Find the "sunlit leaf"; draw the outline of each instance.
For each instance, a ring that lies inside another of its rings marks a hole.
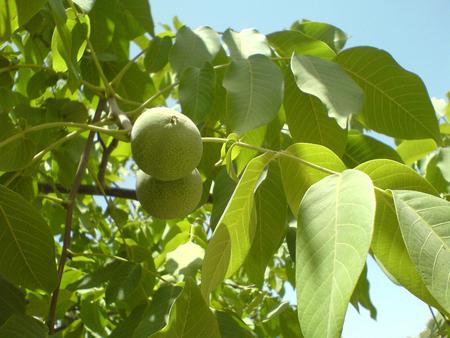
[[[384,51],[373,47],[354,47],[341,52],[335,59],[359,85],[364,90],[364,105],[359,118],[367,127],[390,136],[406,139],[432,138],[439,141],[440,137],[437,119],[425,86],[418,76],[401,68],[391,55]]]
[[[291,69],[298,87],[305,93],[313,95],[320,99],[327,107],[329,116],[335,118],[337,122],[342,128],[346,128],[348,117],[352,114],[357,114],[361,111],[363,100],[363,92],[355,82],[343,71],[339,65],[331,61],[323,60],[317,57],[309,56],[293,55],[291,61]]]
[[[259,54],[269,57],[271,56],[271,51],[268,44],[266,37],[253,28],[245,29],[239,32],[237,32],[231,29],[226,30],[223,35],[223,39],[227,46],[230,51],[231,58],[236,59],[247,58],[252,55]]]
[[[403,238],[410,257],[417,269],[429,291],[444,309],[448,314],[450,311],[450,295],[448,291],[450,283],[450,203],[440,198],[420,192],[414,191],[397,191],[393,190],[393,195],[398,219]]]
[[[327,177],[312,186],[306,193],[300,206],[298,219],[296,265],[296,284],[298,311],[301,329],[305,337],[340,337],[347,307],[354,289],[363,270],[370,245],[375,214],[375,196],[372,183],[369,177],[359,171],[347,170],[340,174]]]
[[[376,190],[377,206],[374,228],[374,231],[371,248],[378,262],[382,264],[383,268],[408,290],[416,296],[425,301],[436,306],[436,302],[430,294],[421,279],[409,255],[405,246],[396,215],[394,203],[391,196]],[[382,189],[412,189],[433,195],[437,194],[436,190],[422,177],[410,168],[400,163],[389,160],[372,160],[356,167],[355,169],[360,170],[369,175],[376,186]]]
[[[259,180],[266,166],[273,158],[273,154],[264,154],[252,160],[248,165],[241,177],[221,217],[218,222],[218,225],[206,249],[202,270],[202,291],[204,295],[208,295],[213,290],[227,277],[233,274],[243,263],[251,247],[254,234],[254,225],[251,221],[253,211],[254,201],[253,195],[257,186]]]
[[[293,139],[296,142],[313,143],[322,145],[334,151],[339,157],[344,153],[346,142],[346,130],[341,128],[334,119],[328,116],[327,110],[323,103],[315,96],[304,93],[299,89],[291,72],[287,72],[285,77],[284,106],[286,114],[286,121]]]
[[[241,134],[270,122],[276,117],[281,104],[282,98],[283,80],[281,71],[273,62],[266,57],[261,55],[253,55],[247,59],[233,61],[227,69],[225,75],[223,84],[227,92],[227,99],[226,124],[236,133]]]
[[[293,157],[280,157],[280,164],[284,190],[286,194],[287,200],[293,215],[297,215],[302,198],[309,187],[329,174],[316,169],[302,163],[302,160],[332,170],[339,172],[345,170],[345,166],[338,156],[327,148],[319,145],[302,143],[292,145],[285,151]]]
[[[160,333],[155,335],[155,338],[170,338],[174,337],[193,338],[204,337],[217,338],[221,338],[218,324],[216,319],[206,303],[199,289],[192,278],[188,278],[182,292],[178,297],[172,307],[170,312],[167,326]]]

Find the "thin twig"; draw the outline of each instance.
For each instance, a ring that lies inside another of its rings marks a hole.
[[[56,288],[53,293],[51,299],[47,323],[50,335],[54,333],[55,327],[56,306],[58,301],[59,292],[66,262],[71,243],[71,238],[74,210],[79,187],[80,187],[82,178],[85,172],[89,157],[93,144],[95,132],[91,131],[86,142],[84,150],[81,156],[72,186],[67,202],[67,206],[62,251],[58,268],[58,280]],[[104,106],[104,100],[100,98],[93,120],[94,123],[100,119]]]
[[[119,142],[117,139],[113,139],[109,145],[105,148],[104,149],[102,155],[101,162],[100,162],[97,176],[98,180],[104,188],[105,184],[104,184],[107,165],[109,161],[111,153],[112,153],[117,146],[118,146]]]
[[[126,199],[137,200],[136,193],[134,189],[119,188],[111,187],[105,187],[104,190],[107,196],[122,198]],[[38,188],[39,192],[44,194],[53,193],[60,193],[65,194],[70,192],[70,190],[59,184],[53,185],[46,183],[38,183]],[[100,196],[103,195],[100,189],[96,186],[84,185],[79,186],[78,194],[83,195],[96,195]]]

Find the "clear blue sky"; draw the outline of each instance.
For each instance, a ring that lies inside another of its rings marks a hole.
[[[294,21],[302,18],[330,23],[342,28],[350,37],[348,46],[368,45],[386,49],[405,68],[418,74],[424,81],[431,96],[443,98],[450,88],[450,2],[446,0],[379,0],[375,1],[359,0],[246,0],[226,0],[222,1],[192,0],[151,0],[153,15],[156,23],[169,23],[175,14],[186,24],[193,28],[206,24],[221,32],[229,27],[236,30],[253,27],[264,33],[268,33],[288,27]],[[371,296],[378,310],[378,322],[372,321],[365,310],[360,316],[353,308],[349,307],[343,334],[343,338],[404,338],[417,336],[430,316],[427,306],[413,297],[405,290],[394,285],[386,278],[373,261],[369,261],[369,278],[371,282]]]

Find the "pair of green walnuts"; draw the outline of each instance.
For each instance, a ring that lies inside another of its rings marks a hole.
[[[136,195],[142,206],[151,216],[162,219],[183,218],[194,210],[199,203],[202,195],[202,182],[200,174],[196,168],[201,160],[203,149],[201,134],[195,124],[186,116],[172,109],[164,107],[159,107],[146,110],[137,118],[131,131],[131,148],[133,157],[139,169],[136,179]]]

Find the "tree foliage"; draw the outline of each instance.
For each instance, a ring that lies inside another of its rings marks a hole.
[[[437,116],[421,78],[401,67],[388,52],[372,47],[345,48],[347,34],[331,24],[303,20],[294,22],[290,28],[265,35],[254,29],[219,33],[210,27],[188,27],[175,18],[172,26],[155,27],[148,0],[0,0],[0,337],[218,337],[262,337],[305,338],[340,337],[348,305],[367,308],[375,319],[377,311],[370,298],[366,262],[372,255],[389,278],[441,313],[442,320],[429,330],[444,332],[450,315],[450,191],[449,116]],[[137,201],[134,184],[137,167],[131,155],[130,127],[147,107],[173,106],[192,120],[201,132],[204,153],[198,167],[204,191],[197,209],[183,219],[164,220],[149,216]],[[372,131],[394,138],[389,145],[375,139]],[[297,292],[297,302],[286,302],[286,293],[291,286]]]

